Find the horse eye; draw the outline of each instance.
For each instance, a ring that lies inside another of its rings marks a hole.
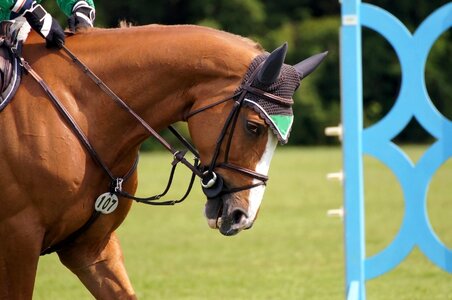
[[[250,133],[257,136],[261,134],[263,131],[263,125],[260,124],[255,122],[250,121],[246,121],[246,130]]]

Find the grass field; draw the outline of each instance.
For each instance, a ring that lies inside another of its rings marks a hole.
[[[234,237],[223,237],[216,231],[209,229],[203,216],[204,199],[198,184],[185,203],[174,207],[149,207],[136,203],[119,231],[120,237],[130,278],[140,299],[321,299],[344,299],[343,225],[340,219],[326,217],[326,210],[342,206],[342,190],[339,183],[325,181],[326,173],[340,170],[342,165],[340,148],[281,148],[276,153],[270,171],[270,179],[259,217],[253,228]],[[398,229],[403,216],[403,202],[400,188],[391,172],[375,159],[365,158],[367,255],[373,255],[390,243]],[[367,283],[368,299],[452,299],[452,277],[431,264],[416,248],[406,260],[392,272]],[[39,266],[34,299],[93,299],[76,277],[60,264],[56,255],[42,257]],[[450,182],[452,175],[452,164],[449,160],[436,174],[430,186],[428,202],[429,213],[433,226],[445,244],[452,248],[452,196]],[[154,153],[141,156],[139,195],[157,194],[164,186],[171,157],[165,153]],[[178,175],[173,197],[182,194],[188,177],[186,172]],[[414,160],[421,155],[426,147],[412,146],[406,148]]]

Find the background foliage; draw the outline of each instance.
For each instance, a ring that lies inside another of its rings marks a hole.
[[[137,25],[154,23],[167,24],[198,24],[221,29],[252,38],[258,41],[269,51],[286,41],[290,42],[287,62],[293,64],[315,53],[329,50],[329,56],[326,62],[312,75],[305,80],[295,97],[295,110],[296,116],[290,144],[322,144],[336,142],[324,136],[324,127],[338,124],[340,120],[339,59],[339,43],[340,9],[339,2],[335,0],[286,0],[282,1],[266,0],[133,0],[127,1],[109,0],[95,0],[97,11],[96,25],[100,27],[116,27],[122,19]],[[384,38],[372,31],[363,29],[365,126],[369,126],[380,119],[390,110],[398,94],[401,79],[399,63],[394,51]],[[443,34],[432,49],[428,59],[425,76],[430,97],[440,111],[448,117],[452,119],[452,86],[450,82],[452,75],[451,57],[452,53],[452,34],[450,30]],[[437,8],[450,1],[442,0],[423,0],[414,2],[409,0],[392,1],[388,0],[371,0],[367,2],[385,8],[397,17],[413,32],[425,18]],[[400,139],[418,142],[430,139],[413,121],[407,130],[401,134]],[[44,5],[65,25],[65,17],[58,10],[54,1],[45,1]]]

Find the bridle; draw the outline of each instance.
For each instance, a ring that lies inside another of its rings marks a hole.
[[[267,175],[259,173],[250,169],[235,165],[229,162],[229,153],[235,128],[240,111],[244,105],[247,94],[252,94],[275,104],[285,106],[289,106],[293,105],[293,100],[284,98],[267,92],[252,86],[256,78],[264,63],[262,61],[251,74],[247,81],[243,83],[237,92],[231,96],[190,112],[185,116],[185,120],[193,116],[225,102],[229,100],[234,100],[233,106],[216,141],[216,145],[212,159],[208,166],[199,166],[202,171],[201,183],[204,194],[210,199],[219,197],[226,194],[230,194],[254,188],[265,184],[269,179]],[[218,174],[213,171],[218,168],[221,168],[230,170],[258,181],[251,184],[238,187],[230,188],[225,186],[223,178]],[[219,155],[227,133],[229,128],[230,133],[226,143],[223,162],[218,162]]]
[[[262,64],[254,71],[250,79],[234,94],[226,98],[191,112],[187,114],[186,119],[203,112],[215,106],[230,100],[234,100],[233,106],[217,139],[216,145],[212,159],[208,166],[200,166],[199,154],[193,145],[189,142],[172,126],[167,127],[187,149],[183,150],[178,150],[173,147],[117,95],[63,44],[62,49],[83,72],[117,104],[134,118],[163,146],[172,153],[173,157],[172,167],[166,187],[162,193],[149,197],[143,198],[132,195],[123,190],[122,186],[124,181],[131,177],[137,168],[138,156],[126,175],[119,177],[115,176],[95,150],[84,133],[63,105],[42,78],[32,68],[19,52],[12,49],[14,54],[19,60],[21,65],[37,82],[43,89],[59,112],[95,162],[97,163],[110,179],[109,193],[134,200],[141,203],[153,205],[173,205],[184,201],[191,191],[195,177],[200,177],[204,194],[210,199],[254,188],[266,184],[268,176],[243,167],[232,164],[228,160],[233,135],[241,108],[243,107],[246,95],[250,93],[280,104],[287,104],[287,99],[282,98],[251,86],[256,75]],[[180,162],[191,170],[192,174],[186,193],[178,200],[158,201],[168,192],[171,186],[176,167]],[[227,169],[258,181],[251,184],[232,188],[226,186],[222,177],[214,171],[218,168]],[[45,249],[40,254],[44,255],[57,251],[78,237],[90,227],[101,213],[95,209],[91,216],[83,226],[71,234],[64,240]],[[228,129],[230,133],[226,143],[223,163],[218,161],[222,146],[225,141]],[[194,164],[191,163],[184,157],[189,150],[194,156]]]
[[[230,194],[254,188],[265,184],[269,180],[268,176],[254,171],[250,169],[235,165],[229,162],[229,153],[235,128],[239,114],[244,102],[246,96],[252,89],[254,94],[261,97],[265,92],[259,89],[250,87],[262,65],[261,63],[254,71],[248,81],[244,83],[242,87],[233,95],[196,110],[188,113],[185,118],[186,120],[193,116],[225,102],[229,100],[234,100],[233,106],[229,114],[217,139],[215,149],[209,166],[200,166],[203,176],[201,179],[201,185],[204,193],[208,199],[216,198],[226,194]],[[221,168],[230,170],[245,176],[250,177],[258,181],[252,184],[231,188],[225,186],[223,178],[218,174],[213,171],[217,168]],[[223,162],[218,163],[219,155],[227,133],[229,128],[230,133],[226,143]],[[275,99],[280,97],[275,96]]]
[[[255,69],[248,80],[244,82],[237,92],[228,97],[190,112],[185,117],[185,121],[193,116],[230,100],[234,100],[233,106],[216,141],[216,146],[209,166],[199,164],[199,154],[194,146],[188,141],[172,126],[167,127],[171,133],[185,146],[187,150],[178,150],[173,147],[131,108],[64,45],[62,49],[83,72],[117,104],[134,118],[163,146],[173,154],[172,167],[166,188],[160,194],[144,198],[131,195],[122,189],[122,184],[135,172],[138,161],[138,156],[131,168],[124,177],[115,177],[97,153],[83,132],[55,95],[44,81],[18,53],[15,53],[22,65],[42,87],[58,110],[70,125],[73,131],[82,143],[95,162],[101,167],[111,180],[110,192],[142,203],[153,205],[172,205],[184,201],[191,191],[195,177],[198,176],[201,180],[201,184],[204,194],[210,199],[254,188],[266,184],[268,176],[247,168],[235,165],[229,162],[229,153],[235,128],[240,111],[244,104],[245,97],[249,93],[259,96],[266,100],[283,105],[292,104],[291,100],[280,97],[251,86],[263,63]],[[178,200],[159,201],[170,189],[177,164],[182,163],[191,170],[192,174],[186,193]],[[227,187],[222,177],[214,171],[218,168],[226,169],[257,180],[251,184],[238,187]],[[229,128],[230,133],[226,142],[223,162],[218,162],[222,146]],[[188,150],[194,155],[193,165],[184,157]]]

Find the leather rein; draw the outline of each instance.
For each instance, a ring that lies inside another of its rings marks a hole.
[[[133,174],[137,167],[138,161],[138,156],[131,168],[124,176],[120,177],[114,176],[106,164],[100,157],[84,133],[72,117],[46,83],[32,68],[22,56],[16,54],[25,70],[37,81],[46,93],[59,112],[70,126],[75,135],[76,135],[93,159],[101,168],[111,180],[110,188],[110,192],[126,198],[132,199],[139,202],[151,205],[172,205],[182,202],[187,197],[191,190],[195,176],[203,176],[199,169],[199,155],[196,150],[174,127],[170,126],[168,128],[176,137],[194,156],[194,163],[192,164],[184,157],[188,150],[178,150],[173,147],[132,109],[100,79],[64,45],[62,49],[66,52],[75,64],[79,66],[85,74],[117,104],[139,122],[149,134],[156,138],[159,143],[172,153],[174,159],[167,186],[163,192],[154,196],[143,198],[136,197],[126,192],[122,188],[122,183],[128,179]],[[158,200],[166,194],[171,186],[176,167],[179,162],[187,166],[192,172],[192,176],[187,191],[180,200],[171,200],[160,202],[152,202]]]
[[[150,197],[142,198],[131,195],[122,189],[123,182],[130,178],[136,170],[138,163],[138,156],[130,169],[124,176],[120,177],[114,175],[92,146],[87,137],[68,111],[42,78],[33,69],[18,51],[13,51],[23,67],[37,82],[48,96],[58,111],[63,117],[92,158],[101,168],[111,180],[110,193],[146,204],[153,205],[173,205],[184,201],[191,191],[195,177],[200,177],[203,191],[209,200],[227,194],[234,193],[267,184],[268,176],[243,167],[237,166],[228,162],[229,151],[231,146],[233,134],[239,113],[242,107],[246,94],[251,93],[262,97],[268,100],[284,104],[288,100],[250,86],[261,66],[256,69],[248,82],[244,85],[240,91],[228,97],[191,112],[184,116],[186,120],[213,107],[234,99],[234,103],[217,140],[213,158],[208,166],[201,166],[198,152],[194,146],[189,142],[171,125],[167,129],[188,149],[179,151],[173,147],[116,94],[64,45],[62,49],[71,59],[88,77],[118,105],[132,116],[152,136],[173,155],[172,167],[166,187],[162,193]],[[191,170],[192,174],[188,187],[184,195],[178,200],[156,201],[163,197],[170,189],[176,167],[180,162]],[[242,175],[258,180],[250,184],[239,187],[227,188],[221,176],[213,172],[217,168],[232,170]],[[91,226],[101,213],[95,209],[89,220],[80,228],[62,241],[43,250],[40,255],[48,254],[59,250],[78,237]],[[217,163],[229,127],[230,132],[226,145],[223,162]],[[194,155],[194,164],[190,163],[185,157],[188,150]]]

